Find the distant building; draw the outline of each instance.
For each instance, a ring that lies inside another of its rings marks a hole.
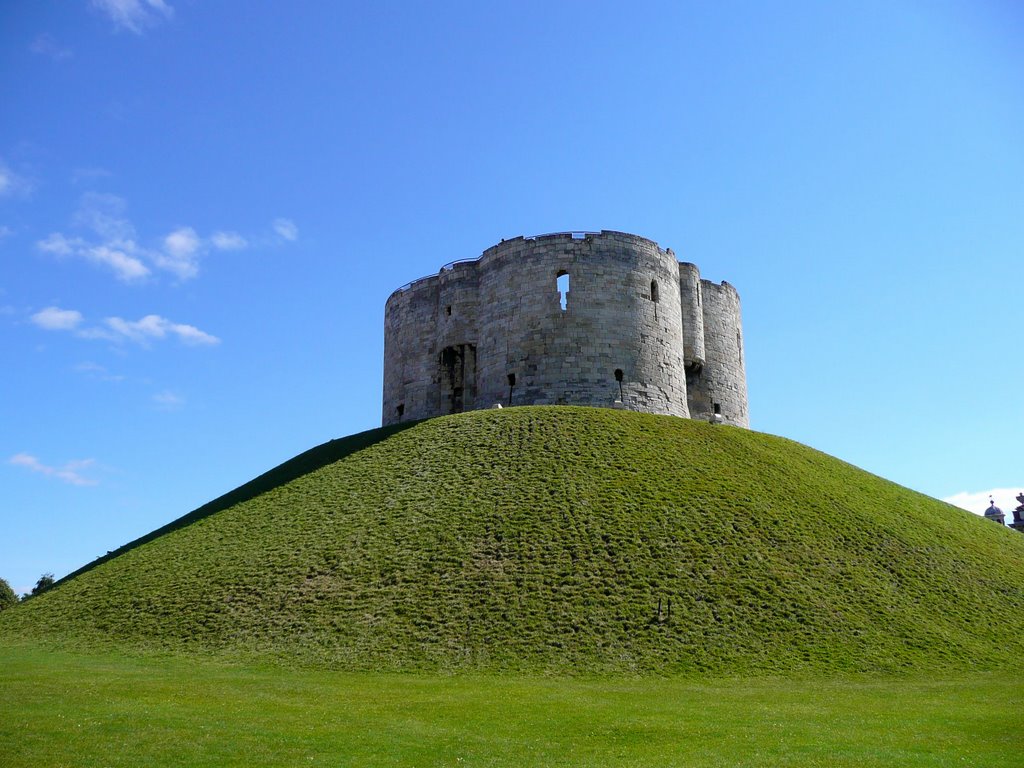
[[[1023,491],[1015,497],[1019,505],[1012,511],[1013,517],[1013,522],[1010,523],[1010,527],[1020,532],[1024,532],[1024,491]]]
[[[1001,525],[1005,525],[1005,515],[1002,510],[996,506],[992,497],[990,495],[990,506],[984,513],[984,517]]]

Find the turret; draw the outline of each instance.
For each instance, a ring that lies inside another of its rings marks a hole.
[[[1004,525],[1005,520],[1005,516],[1001,509],[996,506],[992,497],[990,495],[990,506],[984,513],[984,517],[989,520],[996,522],[1001,525]]]
[[[683,327],[684,363],[688,373],[693,370],[699,372],[705,362],[704,321],[702,307],[701,284],[699,269],[695,264],[682,262],[679,265],[679,280]]]

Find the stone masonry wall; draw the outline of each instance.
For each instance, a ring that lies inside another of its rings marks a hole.
[[[693,391],[688,398],[687,379],[696,362],[701,370],[694,386],[701,417],[713,412],[713,401],[722,404],[725,421],[747,426],[745,381],[733,382],[730,377],[743,374],[742,362],[730,363],[721,372],[709,368],[729,361],[728,338],[735,348],[740,341],[738,296],[728,283],[719,286],[701,280],[694,265],[679,264],[670,250],[663,250],[647,238],[606,230],[599,233],[569,233],[507,240],[489,249],[478,259],[445,266],[438,275],[405,286],[390,296],[385,309],[383,424],[493,406],[496,402],[505,405],[564,404],[611,406],[621,398],[624,408],[689,417],[694,404]],[[700,305],[710,286],[717,292],[714,306]],[[558,283],[568,276],[564,309]],[[732,294],[720,301],[717,291],[726,285]],[[707,325],[728,322],[728,328]]]
[[[723,422],[749,429],[749,422],[739,297],[734,287],[725,281],[720,285],[702,279],[701,287],[704,328],[705,362],[699,372],[688,371],[687,383],[693,418],[704,419],[711,417],[717,403]]]

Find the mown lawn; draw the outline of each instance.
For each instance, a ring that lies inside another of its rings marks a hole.
[[[561,678],[376,674],[236,666],[175,656],[153,657],[72,653],[0,646],[0,766],[354,766],[367,765],[494,766],[1020,766],[1024,761],[1024,675],[977,674],[946,678],[726,679],[704,682],[674,678]]]

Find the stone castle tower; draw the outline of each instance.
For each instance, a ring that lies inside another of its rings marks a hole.
[[[695,264],[677,262],[674,253],[643,237],[612,231],[574,232],[506,240],[486,250],[478,259],[453,262],[442,267],[439,274],[414,281],[396,290],[386,302],[385,316],[383,424],[505,405],[569,404],[613,407],[749,426],[739,295],[730,284],[702,280]]]

